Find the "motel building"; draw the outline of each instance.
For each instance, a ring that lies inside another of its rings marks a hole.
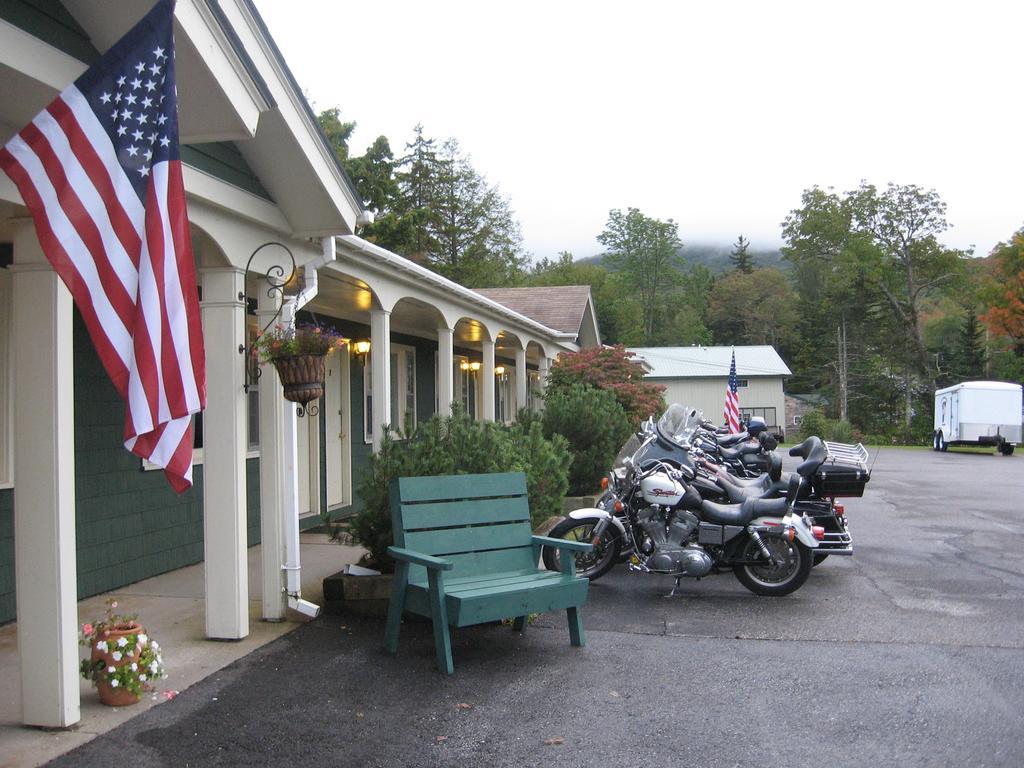
[[[329,148],[304,97],[250,0],[178,0],[175,12],[181,150],[206,349],[208,407],[196,424],[193,488],[178,496],[158,470],[126,451],[122,444],[124,405],[106,375],[68,292],[47,261],[15,185],[0,173],[0,624],[17,620],[24,724],[60,728],[80,720],[77,600],[205,560],[206,637],[239,640],[249,633],[246,549],[262,541],[262,617],[280,621],[287,609],[281,558],[284,434],[296,431],[298,512],[303,529],[359,509],[353,488],[381,436],[381,425],[422,421],[460,402],[476,419],[510,421],[518,408],[532,406],[556,355],[600,343],[588,289],[497,292],[497,299],[466,289],[357,236],[369,215]],[[151,8],[154,0],[16,0],[0,4],[0,145],[12,137]],[[292,266],[286,249],[294,255],[298,273],[291,284],[311,298],[298,317],[330,324],[353,343],[329,357],[325,391],[317,415],[293,419],[272,366],[248,388],[243,348],[274,315],[281,299],[268,291],[268,272]]]

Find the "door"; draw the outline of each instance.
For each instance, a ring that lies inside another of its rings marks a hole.
[[[960,392],[955,392],[951,394],[950,413],[950,417],[949,440],[960,440],[960,429],[958,409],[958,404]]]
[[[350,378],[349,357],[344,350],[328,356],[326,370],[324,405],[323,411],[325,420],[327,480],[327,503],[328,509],[351,505],[351,449]]]

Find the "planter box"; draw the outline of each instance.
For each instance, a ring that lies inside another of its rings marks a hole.
[[[349,566],[345,569],[325,578],[323,584],[325,607],[332,612],[350,612],[362,615],[377,616],[386,615],[391,590],[392,574],[369,573],[364,575],[349,572]]]
[[[586,508],[591,508],[595,506],[599,497],[596,495],[588,496],[566,497],[563,500],[563,510],[566,514],[577,509]]]

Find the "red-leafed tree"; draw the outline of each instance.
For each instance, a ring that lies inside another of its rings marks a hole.
[[[639,363],[631,359],[634,355],[621,345],[616,346],[587,348],[574,353],[563,353],[557,358],[549,373],[548,387],[565,387],[578,384],[611,391],[622,406],[634,428],[651,415],[657,416],[666,409],[663,394],[666,387],[644,381],[644,371]]]
[[[981,318],[993,333],[1009,338],[1019,353],[1024,353],[1024,227],[1013,235],[1008,243],[1001,243],[993,249],[995,281],[988,291],[989,308]]]

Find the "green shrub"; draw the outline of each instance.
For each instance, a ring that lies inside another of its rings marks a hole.
[[[612,392],[574,384],[547,389],[543,418],[544,433],[549,439],[556,435],[564,436],[572,456],[572,463],[569,469],[569,493],[575,495],[593,493],[599,486],[600,480],[608,471],[619,449],[629,437],[632,431],[629,420]]]
[[[818,436],[825,440],[833,442],[850,443],[854,442],[854,431],[849,421],[828,419],[821,410],[814,409],[807,412],[801,421],[798,439],[801,441],[812,435]]]
[[[447,418],[435,417],[419,425],[409,434],[397,439],[385,433],[379,452],[371,456],[368,468],[359,483],[358,492],[364,506],[352,519],[351,535],[355,542],[368,550],[368,563],[383,571],[393,571],[393,564],[386,552],[393,540],[388,492],[392,478],[400,477],[521,471],[526,473],[531,517],[534,526],[560,511],[568,486],[568,469],[571,458],[564,439],[545,439],[540,423],[504,427],[491,422],[475,422],[461,411]]]
[[[799,428],[799,435],[798,440],[802,441],[811,436],[817,436],[821,437],[826,434],[828,426],[828,420],[820,409],[813,409],[808,411],[803,416]]]

